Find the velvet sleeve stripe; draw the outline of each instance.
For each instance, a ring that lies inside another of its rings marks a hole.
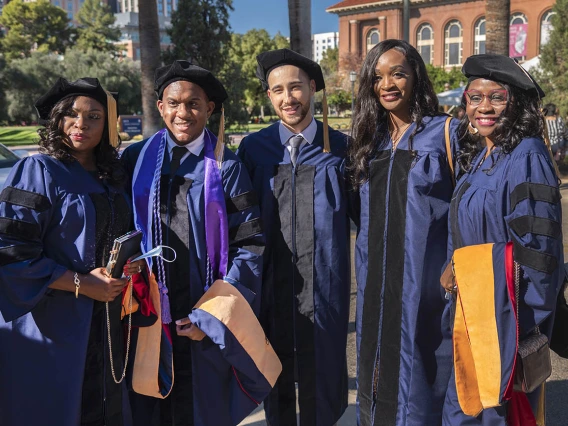
[[[513,240],[513,256],[515,261],[522,265],[551,275],[557,269],[557,260],[555,256],[532,249],[523,246],[515,240]]]
[[[14,245],[16,246],[11,246],[0,248],[0,266],[2,266],[13,263],[38,257],[42,251],[41,247],[36,246],[32,245]]]
[[[232,243],[241,241],[246,240],[258,234],[262,233],[262,223],[260,217],[252,220],[242,223],[234,227],[229,230],[229,237]]]
[[[228,199],[226,202],[227,213],[231,214],[246,210],[259,204],[258,199],[257,193],[254,191],[249,191]]]
[[[552,220],[540,217],[526,215],[513,219],[509,224],[510,228],[518,235],[521,237],[529,233],[551,237],[556,239],[560,239],[562,235],[561,225],[557,222]]]
[[[546,202],[554,205],[560,201],[561,197],[558,187],[541,184],[527,182],[523,182],[515,187],[510,196],[511,210],[514,210],[518,203],[526,199]]]
[[[29,208],[41,212],[48,210],[51,206],[51,202],[46,196],[14,187],[8,186],[0,194],[0,202],[6,202],[11,204]]]
[[[28,240],[32,240],[40,238],[41,231],[39,225],[36,223],[32,223],[14,219],[4,217],[0,217],[0,234],[5,234],[16,237]]]

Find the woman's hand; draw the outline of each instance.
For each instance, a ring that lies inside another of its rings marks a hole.
[[[128,277],[142,272],[146,267],[146,261],[143,259],[138,261],[130,262],[126,263],[123,270],[124,275]]]
[[[195,341],[201,341],[205,337],[206,337],[205,333],[201,330],[187,318],[183,318],[176,321],[176,331],[178,336],[184,336],[189,338]]]
[[[110,277],[104,268],[97,268],[85,275],[79,275],[80,284],[79,293],[98,301],[105,302],[111,302],[120,294],[128,282],[129,279],[123,278],[118,279]]]
[[[452,262],[450,261],[444,271],[440,279],[441,286],[445,289],[446,292],[451,293],[455,291],[455,282]]]

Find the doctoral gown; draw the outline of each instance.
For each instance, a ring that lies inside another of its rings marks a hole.
[[[150,425],[197,426],[232,426],[230,380],[233,373],[231,366],[223,357],[219,347],[207,336],[201,341],[194,341],[184,336],[176,336],[175,321],[187,317],[204,294],[207,281],[207,258],[204,217],[204,149],[198,156],[191,154],[181,163],[174,176],[170,177],[170,157],[166,152],[161,169],[161,192],[160,203],[163,237],[161,243],[176,249],[177,257],[175,263],[166,263],[166,283],[168,290],[172,321],[170,331],[173,344],[174,384],[170,396],[162,400],[131,393],[134,423],[138,426]],[[229,255],[227,275],[257,314],[260,306],[263,243],[258,203],[253,191],[249,177],[241,162],[229,149],[225,148],[221,174],[228,216],[229,236]],[[121,156],[128,174],[132,176],[139,157],[148,144],[148,140],[129,146]],[[154,170],[141,169],[140,173],[154,175]],[[143,202],[140,208],[147,209],[147,202]],[[135,208],[137,200],[134,194]]]
[[[358,424],[363,426],[380,425],[440,425],[442,407],[451,370],[452,351],[448,316],[443,316],[445,301],[439,279],[446,259],[448,230],[448,213],[453,187],[445,144],[445,116],[424,117],[423,126],[412,141],[413,152],[409,151],[409,136],[415,131],[416,122],[411,125],[394,150],[387,131],[369,167],[370,179],[359,188],[360,224],[356,244],[355,261],[357,285],[357,309],[356,320],[358,367]],[[455,138],[456,120],[452,120],[450,128],[452,153],[455,160]]]
[[[331,426],[340,418],[347,405],[346,343],[348,324],[350,282],[349,227],[344,166],[347,137],[340,132],[329,130],[331,153],[323,153],[323,123],[317,122],[317,133],[312,144],[307,143],[301,148],[295,168],[291,164],[289,150],[280,142],[279,122],[243,139],[237,152],[249,171],[255,189],[259,196],[266,241],[264,256],[263,291],[261,322],[283,365],[283,371],[274,389],[264,403],[268,422],[272,426],[296,425],[296,405],[295,372],[297,372],[301,426]]]
[[[488,243],[496,243],[493,251],[495,259],[503,259],[506,243],[512,243],[514,260],[521,265],[519,320],[519,339],[524,339],[538,325],[541,332],[550,337],[557,294],[563,279],[563,257],[561,207],[558,180],[544,142],[534,137],[523,140],[510,154],[504,154],[498,146],[484,162],[480,164],[486,153],[485,148],[474,162],[471,170],[460,179],[452,201],[450,220],[451,225],[450,256],[455,249]],[[496,303],[496,319],[502,363],[501,369],[503,377],[511,377],[516,345],[516,328],[511,316],[511,310],[500,312],[497,297],[506,293],[507,285],[503,265],[500,261],[488,266],[495,269],[494,287],[495,302],[488,299],[486,303]],[[459,405],[454,374],[452,374],[445,404],[443,421],[445,425],[505,425],[508,404],[495,408],[486,409],[476,418],[465,415]],[[533,412],[537,416],[540,391],[528,395]],[[479,268],[488,267],[480,263]]]
[[[114,239],[128,231],[131,224],[129,196],[123,190],[104,184],[76,162],[64,163],[45,155],[37,155],[20,161],[13,169],[0,196],[0,348],[0,417],[7,426],[31,425],[92,426],[104,424],[111,426],[131,425],[130,412],[125,383],[115,384],[111,374],[105,311],[105,305],[79,293],[78,299],[72,292],[51,289],[47,287],[68,270],[86,274],[93,269],[105,265]],[[123,367],[123,334],[120,320],[121,300],[119,295],[109,306],[115,376],[120,377]]]

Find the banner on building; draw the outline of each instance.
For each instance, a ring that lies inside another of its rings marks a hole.
[[[510,25],[509,32],[509,56],[514,58],[519,57],[526,56],[527,51],[528,24],[525,23],[521,24],[516,24]]]

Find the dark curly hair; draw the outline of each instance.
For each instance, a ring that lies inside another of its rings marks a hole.
[[[383,138],[388,134],[387,112],[382,106],[374,91],[374,84],[375,68],[381,55],[394,48],[403,53],[409,65],[413,70],[414,84],[410,101],[410,114],[412,121],[416,123],[416,127],[410,136],[409,143],[410,150],[412,150],[412,142],[416,134],[421,131],[424,117],[439,115],[437,98],[422,58],[416,49],[406,41],[390,39],[381,42],[368,52],[362,67],[360,85],[354,109],[354,119],[352,125],[352,134],[353,140],[348,149],[349,166],[348,171],[352,185],[357,188],[368,180],[369,168],[369,163],[376,154],[378,146],[383,142]]]
[[[513,151],[518,144],[525,138],[534,137],[542,138],[544,129],[543,117],[541,112],[539,99],[528,95],[526,91],[511,85],[498,83],[507,90],[509,102],[499,119],[492,135],[494,145],[501,147],[500,154],[507,154]],[[469,118],[465,114],[459,123],[458,130],[460,150],[456,159],[465,171],[469,171],[476,156],[483,149],[482,142],[482,137],[468,133]],[[466,108],[465,94],[462,98],[461,107]],[[469,87],[468,83],[465,90]]]
[[[39,152],[50,156],[65,163],[70,163],[76,161],[70,151],[69,146],[71,143],[68,136],[63,132],[61,124],[64,117],[69,114],[75,101],[78,96],[70,96],[59,101],[51,110],[49,120],[45,123],[45,127],[39,129],[38,134],[40,138],[39,143]],[[126,175],[119,160],[118,149],[112,146],[109,141],[108,122],[106,118],[102,138],[100,142],[96,147],[94,151],[95,157],[95,162],[101,179],[114,186],[119,186],[124,184],[126,180]]]

